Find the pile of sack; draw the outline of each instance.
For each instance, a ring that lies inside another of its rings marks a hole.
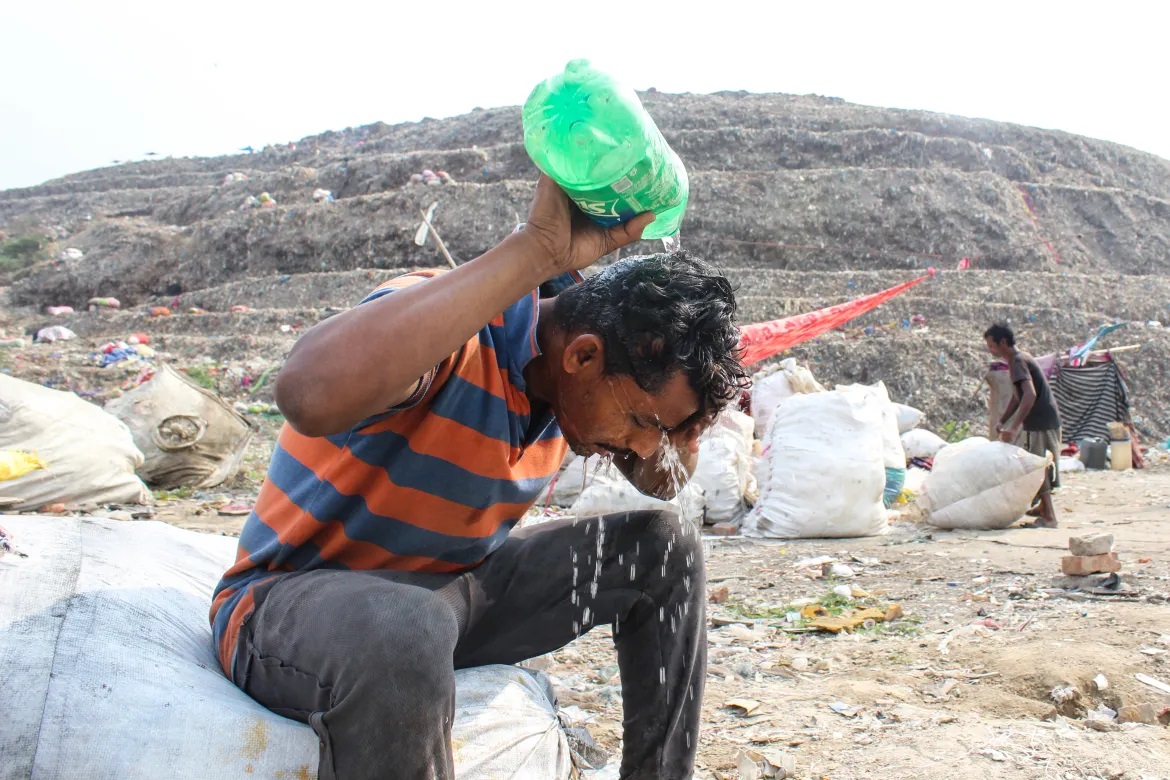
[[[56,504],[83,506],[150,503],[151,497],[146,483],[163,488],[211,488],[231,478],[238,470],[254,431],[249,423],[215,395],[163,364],[150,380],[107,404],[105,410],[69,392],[62,392],[0,374],[0,496],[12,511],[29,511]]]
[[[746,535],[771,538],[852,537],[878,535],[887,532],[886,503],[887,494],[900,492],[906,459],[898,436],[897,411],[882,383],[873,386],[851,385],[828,391],[796,392],[782,398],[768,413],[761,454],[757,464],[760,499],[744,519],[743,531]],[[758,392],[752,394],[757,421],[762,410]]]

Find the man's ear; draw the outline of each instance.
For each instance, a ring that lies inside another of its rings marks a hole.
[[[577,375],[581,378],[593,378],[598,377],[604,373],[604,345],[601,339],[595,334],[585,333],[572,338],[563,350],[562,367],[566,374]]]

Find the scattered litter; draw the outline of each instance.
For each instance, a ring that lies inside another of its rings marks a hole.
[[[847,718],[854,718],[864,708],[860,705],[850,705],[841,701],[837,701],[828,705],[831,710]]]
[[[17,478],[36,470],[48,468],[47,464],[40,458],[34,454],[19,450],[2,450],[0,454],[0,481],[5,481]]]
[[[1138,673],[1134,675],[1138,681],[1148,686],[1167,694],[1170,694],[1170,685],[1157,679],[1153,678],[1142,673]]]
[[[117,298],[109,297],[94,297],[87,300],[87,305],[90,311],[94,311],[105,308],[112,309],[121,309],[121,303]]]
[[[40,329],[36,334],[35,339],[36,343],[51,343],[59,341],[71,340],[76,338],[76,334],[68,328],[60,325],[55,325]]]
[[[795,777],[796,767],[796,758],[791,754],[778,751],[759,751],[752,749],[742,749],[738,755],[737,762],[738,780],[784,780]]]
[[[46,307],[46,313],[51,316],[60,316],[75,313],[73,307],[65,305],[66,306],[50,306]]]
[[[731,699],[723,705],[726,708],[736,709],[740,710],[743,716],[750,716],[758,710],[762,706],[761,702],[751,699]]]

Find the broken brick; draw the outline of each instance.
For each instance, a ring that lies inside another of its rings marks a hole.
[[[738,526],[730,523],[722,522],[714,525],[709,528],[709,532],[714,535],[725,536],[729,536],[736,535],[739,531]]]
[[[1062,572],[1069,576],[1085,576],[1096,573],[1116,572],[1122,568],[1116,552],[1111,552],[1105,554],[1086,556],[1063,556],[1061,560]]]

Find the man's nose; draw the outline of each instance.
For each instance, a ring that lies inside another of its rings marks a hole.
[[[650,429],[637,431],[627,445],[629,449],[633,450],[641,459],[649,459],[653,457],[661,445],[662,441],[662,436],[661,432]]]

